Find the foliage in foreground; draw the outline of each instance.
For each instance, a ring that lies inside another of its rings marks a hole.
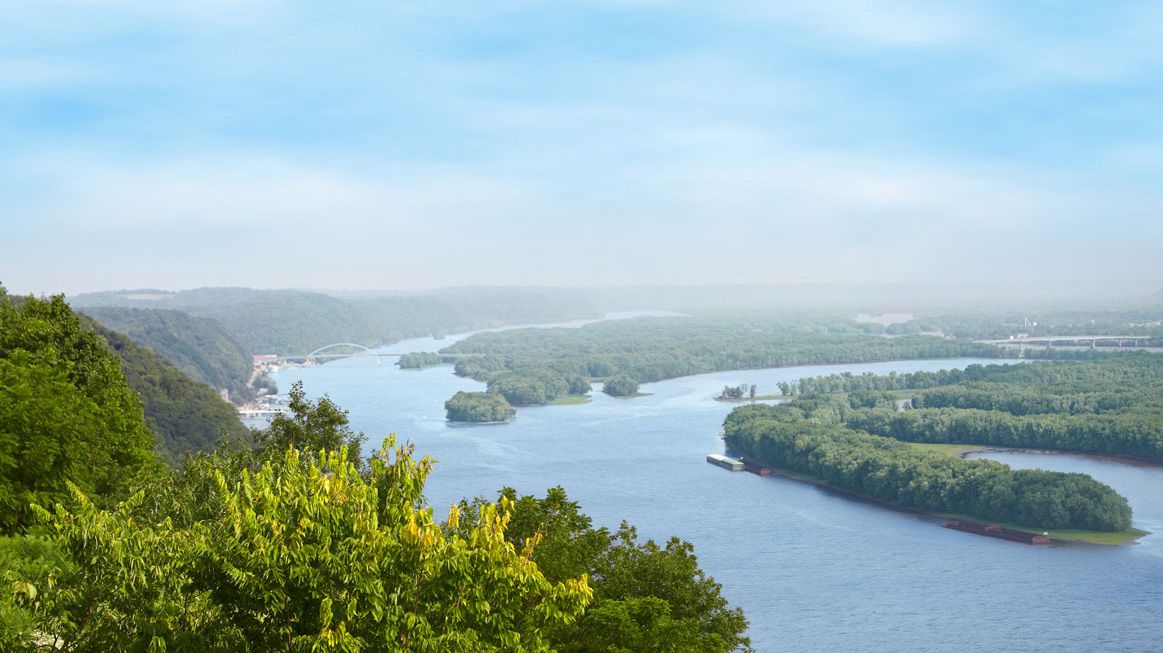
[[[363,475],[342,450],[306,456],[294,449],[235,480],[215,472],[212,518],[182,529],[169,519],[147,523],[134,518],[145,498],[141,491],[112,511],[100,511],[77,492],[75,506],[42,513],[54,542],[71,563],[30,578],[5,578],[20,590],[16,606],[34,616],[25,632],[6,633],[5,650],[35,649],[28,641],[49,639],[73,651],[190,650],[368,650],[435,651],[548,650],[545,630],[577,620],[592,595],[584,576],[551,583],[531,560],[532,548],[517,549],[504,537],[510,514],[504,506],[485,505],[472,528],[446,533],[423,505],[421,491],[431,463],[413,459],[410,448],[392,448],[390,439]],[[456,525],[455,508],[448,519]]]
[[[101,500],[124,497],[135,475],[156,462],[152,453],[154,442],[144,420],[140,399],[127,384],[119,361],[96,333],[84,327],[60,295],[49,299],[10,298],[0,285],[0,532],[14,532],[31,524],[30,504],[50,505],[68,497],[68,483]]]
[[[505,537],[519,548],[533,541],[533,559],[549,580],[558,581],[587,574],[594,594],[593,601],[580,620],[551,629],[548,636],[555,649],[568,653],[633,651],[688,652],[709,652],[750,651],[750,641],[745,635],[747,621],[739,608],[731,608],[721,593],[721,586],[700,570],[691,544],[674,537],[661,546],[652,540],[638,541],[636,529],[624,522],[615,534],[604,528],[594,528],[590,519],[560,486],[548,490],[544,498],[518,495],[511,487],[501,491],[498,503],[511,511],[511,521]],[[479,499],[461,504],[462,524],[474,524],[486,501]]]

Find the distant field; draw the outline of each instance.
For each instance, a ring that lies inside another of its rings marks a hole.
[[[876,314],[866,313],[860,313],[853,320],[858,323],[873,323],[885,326],[896,324],[906,323],[913,320],[915,316],[913,313],[880,313]]]
[[[969,452],[982,450],[988,448],[981,445],[965,444],[943,443],[918,443],[908,442],[909,446],[918,450],[944,454],[954,457],[959,457]]]
[[[586,404],[591,402],[591,397],[588,395],[567,395],[565,396],[559,397],[547,402],[547,405],[553,406],[558,405],[573,405]]]

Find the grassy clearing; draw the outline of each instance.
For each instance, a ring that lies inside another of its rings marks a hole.
[[[923,443],[905,442],[911,447],[918,450],[946,455],[953,457],[959,457],[969,452],[978,451],[989,448],[981,445],[965,444],[935,443]]]
[[[893,399],[910,399],[919,392],[914,389],[900,389],[896,390],[892,390],[886,391]]]
[[[547,402],[547,405],[553,406],[566,405],[573,405],[586,404],[591,402],[591,397],[588,395],[568,395],[559,397]]]
[[[1116,533],[1070,530],[1054,530],[1048,531],[1049,536],[1056,540],[1084,542],[1103,544],[1122,545],[1130,543],[1142,536],[1147,535],[1147,531],[1132,528]]]
[[[960,520],[981,523],[995,524],[1004,528],[1037,534],[1046,534],[1054,540],[1059,541],[1114,545],[1124,545],[1150,533],[1142,530],[1133,528],[1115,532],[1093,531],[1073,529],[1048,530],[1032,528],[1028,526],[1004,522],[988,521],[972,516],[942,513],[938,515],[943,518]]]

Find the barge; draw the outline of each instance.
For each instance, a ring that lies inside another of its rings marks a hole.
[[[744,471],[745,465],[743,461],[720,454],[712,453],[706,456],[707,462],[733,472]]]
[[[751,459],[745,457],[741,457],[741,461],[743,462],[745,471],[764,477],[771,475],[772,471],[771,469]]]
[[[1043,545],[1050,544],[1052,540],[1048,535],[1032,533],[1005,528],[995,525],[989,525],[959,520],[952,520],[945,523],[944,527],[970,533],[988,536],[1006,540],[1034,545]]]

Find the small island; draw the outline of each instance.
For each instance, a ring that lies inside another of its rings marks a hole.
[[[746,402],[782,400],[786,398],[783,394],[771,394],[757,395],[757,385],[753,384],[749,385],[743,384],[736,386],[725,386],[719,395],[713,397],[717,401],[739,403]]]
[[[494,392],[467,392],[461,391],[445,402],[446,416],[449,421],[454,422],[484,424],[501,424],[511,422],[515,414],[515,410],[503,396]]]
[[[623,375],[617,375],[609,377],[605,380],[602,391],[609,396],[618,397],[631,397],[638,396],[639,384],[637,380]]]
[[[428,367],[440,365],[446,362],[439,354],[431,352],[415,352],[401,355],[397,363],[401,369],[422,369]]]

